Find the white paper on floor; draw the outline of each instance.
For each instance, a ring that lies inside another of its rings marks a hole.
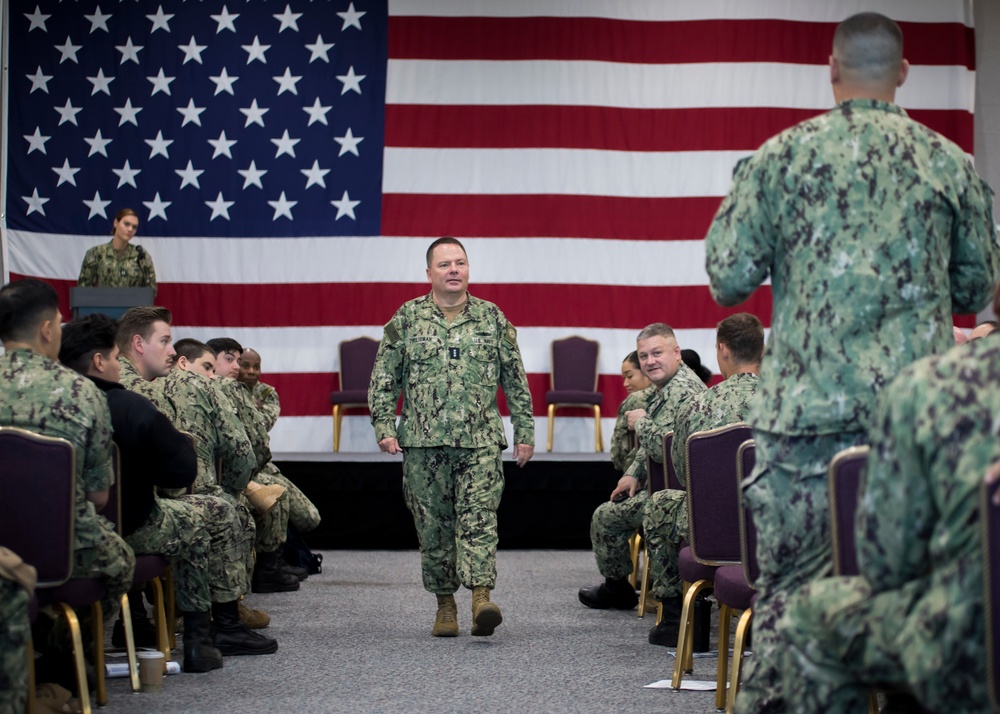
[[[716,691],[716,682],[712,681],[690,680],[683,680],[680,689],[691,691]],[[668,679],[666,680],[660,680],[645,686],[644,688],[663,689],[672,689],[672,681]]]

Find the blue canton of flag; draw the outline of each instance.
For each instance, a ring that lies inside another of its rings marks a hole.
[[[132,206],[143,220],[142,233],[151,236],[378,236],[380,228],[385,89],[387,8],[385,2],[236,2],[89,2],[67,3],[12,0],[9,7],[9,118],[6,210],[8,228],[83,235],[106,231],[116,210]]]

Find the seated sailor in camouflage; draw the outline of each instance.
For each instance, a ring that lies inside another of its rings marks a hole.
[[[646,407],[626,412],[630,428],[636,432],[638,447],[635,456],[607,502],[597,508],[592,517],[590,533],[598,568],[606,581],[598,585],[581,589],[578,595],[581,602],[589,607],[600,609],[633,609],[639,599],[627,578],[632,568],[628,544],[629,538],[641,524],[648,493],[640,484],[646,482],[646,454],[658,462],[662,459],[662,441],[665,434],[673,430],[675,415],[682,404],[693,395],[703,391],[705,386],[692,370],[682,362],[681,351],[672,329],[664,323],[654,323],[643,329],[637,337],[637,353],[644,372],[657,390]]]
[[[893,707],[893,711],[928,711],[971,714],[990,711],[987,663],[984,582],[984,530],[980,505],[984,472],[1000,458],[1000,376],[1000,334],[991,336],[917,362],[903,370],[882,394],[870,433],[871,449],[862,481],[855,524],[859,577],[824,577],[802,587],[790,597],[779,624],[789,643],[782,660],[786,699],[790,711],[863,712],[874,685],[912,693],[921,706]]]
[[[646,409],[652,396],[656,390],[641,369],[637,353],[633,350],[622,363],[622,374],[624,386],[629,395],[622,402],[619,408],[611,441],[611,459],[613,468],[618,472],[625,472],[633,460],[638,447],[634,442],[634,433],[629,430],[627,412],[638,409]]]
[[[201,491],[196,488],[194,495],[187,495],[185,490],[169,491],[158,489],[160,494],[204,505],[212,553],[209,570],[213,624],[213,644],[225,655],[269,654],[277,649],[277,641],[247,632],[240,622],[243,612],[250,612],[238,600],[250,590],[250,574],[254,566],[253,549],[256,527],[245,505],[217,492]],[[170,328],[171,313],[163,307],[135,307],[126,311],[121,318],[116,342],[120,350],[121,382],[128,389],[145,395],[151,391],[160,401],[151,400],[170,420],[175,428],[183,430],[178,417],[179,412],[192,411],[179,396],[167,396],[165,388],[176,355]],[[203,464],[199,456],[197,478],[203,478]],[[196,449],[201,442],[196,433],[192,433]],[[267,613],[259,613],[264,619]]]
[[[154,265],[148,253],[143,247],[131,244],[138,227],[138,216],[131,208],[124,208],[116,215],[111,233],[112,241],[90,248],[85,255],[78,280],[78,287],[151,287],[155,294],[157,287]]]
[[[738,305],[769,277],[774,304],[768,346],[762,363],[759,392],[748,419],[757,441],[755,470],[744,483],[744,496],[758,530],[758,598],[754,611],[754,650],[735,707],[737,712],[783,711],[779,673],[774,667],[783,646],[777,624],[786,594],[808,581],[829,574],[832,561],[828,534],[826,468],[839,449],[866,441],[877,393],[912,361],[953,347],[952,313],[976,312],[987,304],[1000,271],[991,189],[979,178],[962,148],[913,120],[893,101],[908,72],[900,29],[892,20],[875,13],[860,13],[839,24],[834,36],[829,75],[837,107],[776,135],[736,166],[732,185],[705,238],[706,267],[713,296],[721,305]]]
[[[28,279],[7,284],[0,291],[0,335],[5,351],[0,357],[0,425],[19,427],[39,434],[65,439],[75,447],[75,507],[73,535],[73,579],[100,578],[108,590],[102,602],[105,617],[111,618],[121,597],[131,585],[135,563],[133,551],[98,512],[106,505],[114,477],[112,467],[112,427],[107,403],[99,389],[82,376],[64,367],[57,361],[61,340],[61,315],[55,290],[43,281]]]
[[[405,303],[387,324],[377,355],[369,390],[370,417],[382,452],[403,454],[403,494],[414,519],[420,543],[424,588],[438,597],[438,612],[432,632],[436,637],[458,635],[457,608],[453,594],[461,584],[473,590],[473,635],[491,635],[502,619],[500,608],[489,600],[496,581],[497,509],[503,489],[501,451],[507,444],[497,404],[497,387],[502,385],[511,416],[515,443],[514,458],[522,468],[534,454],[534,428],[532,403],[514,329],[496,305],[468,295],[469,265],[463,245],[454,238],[440,238],[427,250],[427,275],[432,287],[431,294]],[[396,428],[396,407],[401,391],[404,395],[402,418]]]
[[[757,374],[764,347],[764,330],[759,318],[747,313],[737,313],[721,321],[717,327],[717,360],[724,382],[692,397],[677,411],[670,456],[678,479],[684,485],[687,479],[686,442],[690,434],[744,421],[747,416],[758,382]],[[682,585],[678,569],[678,558],[681,541],[688,538],[688,522],[685,491],[665,489],[653,494],[646,504],[642,522],[651,574],[651,590],[655,598],[663,604],[659,623],[650,630],[648,639],[651,644],[676,647],[680,624]]]
[[[255,403],[265,416],[265,423],[268,431],[272,430],[280,414],[280,403],[277,391],[273,386],[260,382],[261,368],[261,356],[257,351],[251,348],[245,348],[238,362],[239,372],[236,379],[250,390]]]

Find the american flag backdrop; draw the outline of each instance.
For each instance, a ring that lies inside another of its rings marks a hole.
[[[6,3],[3,226],[4,279],[34,275],[53,282],[67,301],[86,249],[106,240],[116,210],[132,206],[141,217],[137,241],[155,259],[160,303],[174,311],[174,338],[232,336],[263,354],[264,381],[278,388],[284,410],[271,440],[275,452],[319,452],[332,448],[328,393],[337,386],[338,342],[361,335],[381,338],[382,326],[403,301],[427,292],[423,253],[432,238],[455,234],[469,249],[472,294],[496,302],[517,327],[543,446],[550,341],[576,333],[600,341],[606,434],[624,392],[617,374],[639,328],[663,320],[714,369],[714,324],[726,314],[708,295],[702,239],[738,160],[778,131],[832,106],[827,60],[835,23],[860,10],[878,10],[901,22],[912,70],[896,101],[912,115],[972,152],[975,64],[972,0],[701,0],[697,3],[666,0],[209,0],[202,1],[12,0]],[[580,415],[557,419],[556,449],[565,452],[592,449],[592,423]],[[366,414],[345,418],[343,451],[377,451]],[[765,285],[741,308],[770,320],[770,291]]]

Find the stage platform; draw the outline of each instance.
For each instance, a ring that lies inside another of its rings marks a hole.
[[[402,456],[377,453],[329,453],[281,453],[273,455],[275,463],[319,508],[324,520],[317,530],[304,536],[311,549],[416,549],[418,545],[413,523],[402,496]],[[592,511],[608,497],[618,480],[607,453],[537,453],[523,469],[517,467],[508,448],[503,455],[505,490],[498,513],[500,549],[590,549],[589,527]]]

